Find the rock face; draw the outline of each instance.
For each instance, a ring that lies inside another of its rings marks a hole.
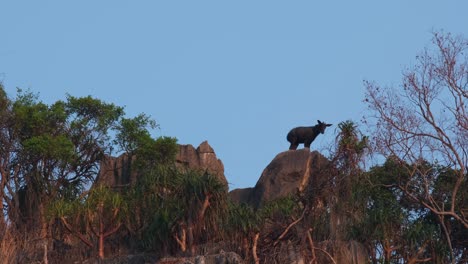
[[[311,181],[313,181],[322,174],[325,169],[329,168],[329,161],[317,151],[311,152],[307,149],[289,150],[278,154],[264,170],[259,180],[254,188],[241,189],[237,189],[230,192],[230,196],[234,201],[247,203],[252,205],[257,208],[266,202],[292,194],[303,191]]]
[[[202,172],[207,172],[217,177],[226,187],[226,192],[228,188],[228,184],[224,172],[224,166],[221,160],[218,159],[212,147],[208,143],[207,141],[203,141],[196,150],[192,145],[179,145],[179,151],[176,157],[176,166],[182,170],[186,169],[195,170]],[[126,154],[122,154],[121,156],[117,157],[106,156],[100,165],[100,171],[96,180],[96,183],[103,184],[107,186],[118,187],[134,183],[137,177],[136,173],[131,173],[132,164]]]
[[[232,201],[234,201],[238,203],[244,203],[249,204],[250,202],[250,197],[253,192],[254,188],[252,187],[248,188],[241,188],[235,189],[229,192],[229,197],[230,197]]]
[[[176,157],[176,163],[179,169],[185,169],[196,170],[202,172],[207,172],[217,177],[226,187],[226,192],[228,188],[228,183],[224,174],[224,166],[221,160],[217,158],[217,157],[213,149],[208,143],[207,141],[203,141],[196,150],[192,145],[179,145],[179,152]]]
[[[96,180],[96,184],[101,184],[107,186],[117,187],[124,186],[130,184],[134,182],[136,178],[136,173],[130,173],[132,164],[129,159],[127,154],[123,154],[118,157],[107,156],[101,161],[99,174]]]

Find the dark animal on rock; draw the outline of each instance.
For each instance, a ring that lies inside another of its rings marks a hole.
[[[296,150],[299,144],[303,143],[305,148],[310,148],[311,144],[319,134],[323,134],[326,128],[333,124],[327,124],[317,119],[318,124],[314,126],[308,127],[297,127],[292,129],[287,135],[287,139],[291,144],[289,150]]]

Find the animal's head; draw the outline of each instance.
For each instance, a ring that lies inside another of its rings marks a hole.
[[[327,124],[324,122],[319,121],[321,120],[317,120],[318,124],[317,126],[320,133],[323,134],[324,134],[324,132],[327,126],[328,127],[332,125],[333,124]]]

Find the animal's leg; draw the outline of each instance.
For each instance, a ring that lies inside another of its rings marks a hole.
[[[309,148],[310,150],[310,146],[312,142],[313,141],[307,141],[309,142],[305,142],[304,145],[305,148]]]
[[[296,150],[299,144],[297,143],[291,143],[290,148],[288,149],[292,150]]]

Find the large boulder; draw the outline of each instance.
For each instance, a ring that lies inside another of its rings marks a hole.
[[[303,192],[310,182],[315,180],[320,177],[323,172],[330,167],[330,161],[316,151],[311,152],[306,148],[299,150],[289,150],[278,154],[264,170],[257,183],[254,188],[236,189],[230,192],[231,199],[237,202],[244,202],[252,205],[257,208],[267,202],[299,192]]]
[[[254,188],[252,187],[248,187],[250,188],[238,188],[230,191],[229,194],[230,199],[235,202],[240,203],[244,203],[249,204],[250,202],[250,197],[252,193]]]
[[[226,192],[228,189],[228,184],[224,172],[224,166],[221,160],[218,159],[212,147],[208,143],[207,141],[203,141],[196,149],[191,145],[179,145],[179,150],[176,156],[176,166],[181,170],[196,170],[202,173],[207,172],[218,178],[226,187]],[[137,178],[137,174],[132,172],[132,162],[129,161],[128,155],[123,154],[118,157],[105,156],[100,165],[100,170],[96,182],[98,184],[103,184],[107,186],[118,187],[125,186],[134,183]]]

